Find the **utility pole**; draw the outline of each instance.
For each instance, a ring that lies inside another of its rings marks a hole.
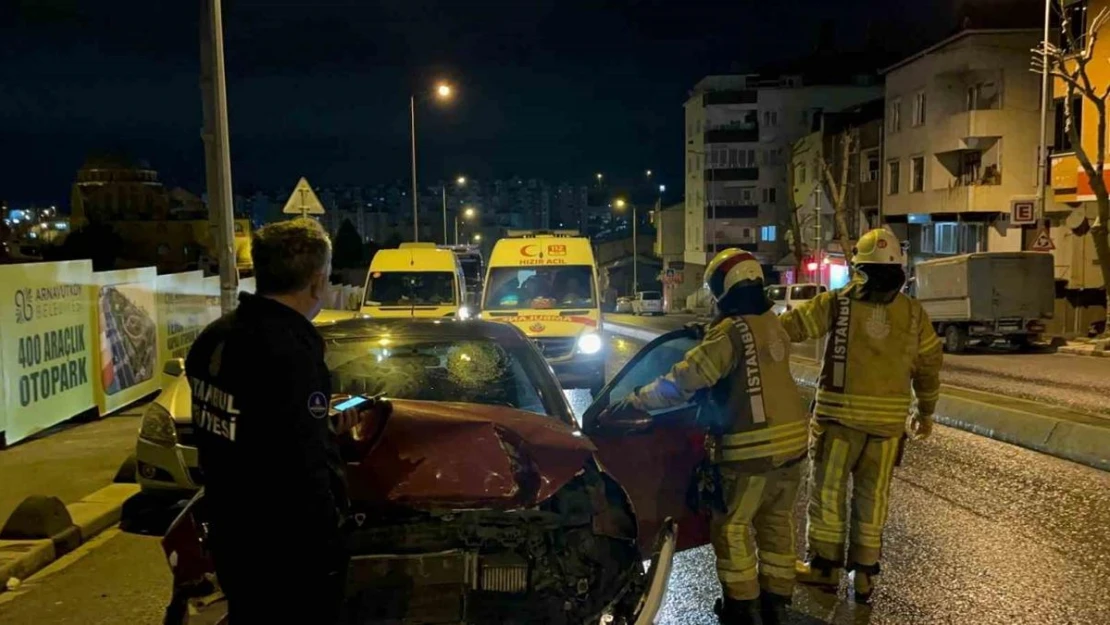
[[[441,186],[442,208],[443,230],[443,235],[444,245],[449,245],[448,236],[447,202],[446,193],[446,184]]]
[[[230,161],[226,87],[224,65],[221,0],[208,0],[201,3],[201,86],[204,116],[203,138],[205,149],[209,215],[214,241],[218,249],[221,311],[226,314],[236,307],[238,287],[238,274],[235,262],[232,204],[233,200]]]
[[[815,251],[814,256],[817,266],[814,272],[815,280],[819,285],[821,281],[820,277],[822,258],[822,252],[821,223],[821,189],[819,181],[814,190],[815,200]]]
[[[638,292],[638,252],[637,229],[637,209],[634,204],[632,207],[632,227],[633,249],[633,293]]]
[[[410,126],[411,148],[412,197],[413,215],[413,241],[418,243],[419,239],[418,212],[417,176],[416,161],[415,120],[415,96],[410,94]]]
[[[1045,0],[1044,5],[1043,34],[1041,66],[1041,86],[1039,150],[1038,157],[1037,201],[1036,202],[1038,227],[1042,227],[1045,223],[1045,181],[1047,173],[1047,156],[1046,134],[1049,79],[1049,72],[1048,49],[1050,30],[1051,0]]]

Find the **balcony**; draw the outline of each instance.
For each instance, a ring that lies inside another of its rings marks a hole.
[[[703,105],[707,106],[712,105],[747,104],[756,104],[758,99],[758,92],[755,90],[730,90],[728,91],[718,91],[703,94]]]
[[[717,219],[757,219],[759,216],[759,209],[758,205],[744,204],[717,204],[707,208],[707,213],[709,217]]]
[[[708,144],[723,143],[757,143],[759,140],[759,129],[758,124],[754,124],[743,127],[726,127],[706,130],[704,137],[704,142]]]
[[[743,168],[718,168],[706,169],[705,174],[705,178],[708,182],[721,181],[757,181],[759,178],[759,167],[745,167]]]
[[[957,185],[947,189],[938,189],[930,192],[926,211],[916,211],[932,213],[1009,212],[1011,197],[1005,193],[1004,188],[998,184]]]
[[[1020,117],[1016,118],[1012,111],[992,110],[971,110],[951,115],[939,122],[933,129],[933,143],[938,153],[968,150],[986,150],[1000,137],[1006,134],[1009,129],[1012,135],[1022,125]]]

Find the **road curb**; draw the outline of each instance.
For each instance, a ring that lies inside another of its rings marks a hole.
[[[66,506],[72,524],[63,530],[47,538],[20,540],[0,540],[0,594],[8,589],[8,581],[13,578],[20,582],[47,566],[70,551],[78,544],[86,542],[119,522],[122,508],[125,501],[139,492],[139,486],[132,484],[112,484]]]
[[[1081,356],[1101,358],[1110,358],[1110,351],[1101,349],[1097,349],[1092,345],[1071,345],[1069,346],[1061,346],[1057,348],[1057,353]]]
[[[1110,470],[1110,418],[1105,426],[1098,425],[1096,420],[1087,415],[1071,420],[1039,412],[1073,413],[1064,408],[1009,397],[991,404],[991,393],[943,385],[935,417],[938,423],[1103,470]],[[792,373],[804,394],[808,399],[816,385],[819,367],[815,361],[795,356],[792,360]],[[638,340],[651,340],[661,333],[607,322],[605,326],[608,331]]]

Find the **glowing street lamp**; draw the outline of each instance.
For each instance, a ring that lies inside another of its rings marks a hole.
[[[632,220],[633,261],[633,292],[635,293],[638,289],[638,253],[637,230],[637,208],[622,198],[617,198],[611,204],[618,210],[624,210],[626,207],[631,206]]]
[[[461,215],[456,215],[455,222],[455,244],[458,245],[460,238],[459,232],[461,219],[471,220],[477,215],[477,211],[472,207],[467,207],[462,211]]]
[[[418,191],[416,157],[415,112],[415,95],[410,95],[410,128],[411,150],[412,190],[412,195],[414,242],[419,241],[418,209]],[[450,100],[454,94],[453,88],[447,82],[439,82],[435,88],[434,93],[435,98],[442,101]],[[446,244],[446,217],[444,223],[444,232]]]

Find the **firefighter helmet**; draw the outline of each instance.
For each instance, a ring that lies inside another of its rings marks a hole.
[[[704,276],[705,284],[714,300],[719,300],[733,287],[746,282],[763,284],[764,278],[762,268],[759,262],[752,254],[736,248],[729,248],[717,254],[710,262],[706,268]]]
[[[858,240],[852,251],[851,261],[853,265],[866,264],[876,264],[903,265],[904,261],[901,244],[897,237],[887,230],[880,228],[869,231]]]

